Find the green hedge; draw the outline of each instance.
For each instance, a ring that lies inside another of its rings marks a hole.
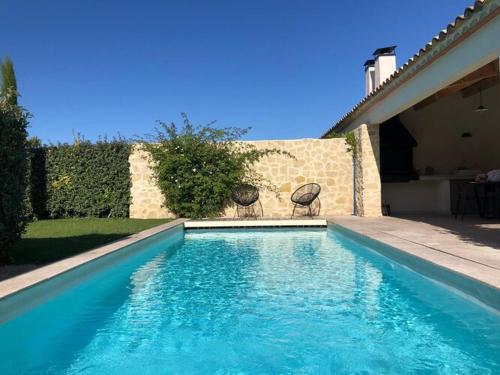
[[[131,148],[127,142],[120,140],[109,141],[101,140],[96,143],[78,140],[73,144],[61,144],[44,147],[35,147],[30,150],[30,171],[28,175],[30,186],[27,192],[30,203],[29,205],[34,218],[89,217],[128,217],[130,200],[130,190],[131,184],[128,160]]]
[[[130,152],[130,145],[123,141],[99,141],[95,144],[85,141],[77,141],[72,145],[63,144],[55,147],[47,147],[46,154],[47,202],[47,210],[50,217],[72,217],[79,216],[102,217],[128,217],[131,185],[128,159]]]
[[[46,150],[42,145],[41,140],[35,137],[28,140],[28,151],[27,188],[25,198],[25,213],[26,217],[32,220],[47,218],[47,200],[46,177],[46,166],[45,162]]]
[[[26,188],[26,166],[27,162],[26,147],[27,128],[29,115],[20,108],[0,98],[0,263],[9,262],[9,256],[8,252],[13,243],[18,239],[24,230],[25,226],[24,209],[24,195]]]

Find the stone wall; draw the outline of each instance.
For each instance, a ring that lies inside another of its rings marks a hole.
[[[131,193],[130,218],[137,218],[147,219],[160,218],[168,218],[175,216],[162,206],[163,202],[163,198],[162,194],[154,181],[152,171],[149,166],[146,153],[134,148],[129,158],[131,178]]]
[[[355,214],[359,216],[370,217],[377,217],[382,215],[381,208],[381,191],[380,168],[379,143],[379,125],[373,125],[369,126],[363,124],[354,130],[356,139],[357,155],[355,166],[356,170],[355,173],[356,205]]]
[[[320,196],[321,204],[320,216],[341,215],[351,215],[353,208],[353,171],[351,154],[347,152],[347,148],[343,139],[336,138],[332,139],[312,139],[265,141],[251,141],[257,148],[278,148],[294,155],[296,160],[285,156],[275,155],[264,158],[255,166],[256,170],[278,187],[281,195],[277,198],[275,193],[267,191],[261,191],[260,199],[265,217],[289,217],[293,209],[290,197],[294,190],[305,183],[314,182],[320,184],[322,188]],[[163,197],[153,181],[150,168],[144,154],[136,150],[130,155],[130,165],[132,179],[130,217],[135,218],[160,218],[173,216],[162,205]],[[230,206],[225,214],[226,217],[233,217],[236,209]],[[297,210],[298,215],[304,214],[305,210]]]

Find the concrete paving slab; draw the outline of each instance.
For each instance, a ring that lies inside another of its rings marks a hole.
[[[491,222],[474,219],[462,221],[449,217],[419,216],[398,218],[394,217],[364,218],[352,216],[327,218],[331,222],[425,260],[500,290],[500,223]]]

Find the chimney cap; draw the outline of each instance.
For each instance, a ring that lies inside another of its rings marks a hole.
[[[373,55],[377,57],[383,55],[394,55],[395,53],[396,46],[387,46],[389,47],[384,47],[376,49],[373,54]]]
[[[374,66],[375,64],[375,60],[371,59],[370,60],[366,60],[364,64],[362,65],[366,68],[371,67],[369,66]]]
[[[365,69],[371,68],[369,67],[374,67],[375,63],[375,60],[373,59],[368,59],[370,60],[366,60],[366,62],[362,65],[366,68]]]

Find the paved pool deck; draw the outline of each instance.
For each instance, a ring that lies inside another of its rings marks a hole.
[[[500,222],[470,217],[466,217],[464,221],[458,220],[448,216],[417,216],[395,217],[363,218],[352,216],[343,216],[341,217],[327,217],[328,221],[426,260],[445,268],[449,269],[473,279],[494,287],[500,290]]]

